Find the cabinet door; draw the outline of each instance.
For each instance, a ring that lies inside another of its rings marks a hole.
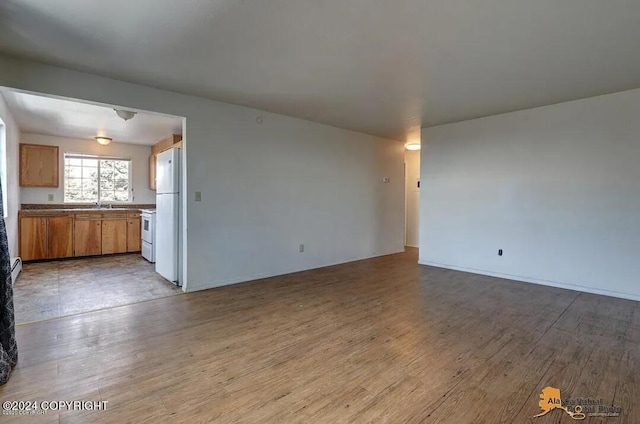
[[[20,255],[24,261],[44,259],[47,257],[47,217],[22,217],[20,220]]]
[[[20,187],[59,187],[58,171],[59,163],[59,151],[58,146],[37,145],[27,144],[20,144]]]
[[[101,228],[101,220],[79,220],[76,218],[74,226],[74,248],[75,256],[80,256],[99,255],[102,253],[101,244],[101,237],[102,233]]]
[[[156,190],[156,154],[152,153],[149,158],[149,188],[152,190]]]
[[[102,219],[102,254],[122,253],[127,252],[127,219]]]
[[[127,252],[136,252],[141,251],[141,218],[127,218]]]
[[[48,217],[48,258],[61,258],[73,256],[73,216],[61,216],[57,217]]]

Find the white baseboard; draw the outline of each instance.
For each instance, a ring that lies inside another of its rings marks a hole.
[[[187,286],[187,292],[191,292],[203,290],[230,285],[243,283],[261,279],[268,278],[306,271],[344,264],[352,262],[400,253],[404,253],[404,248],[401,250],[396,250],[385,253],[359,258],[358,257],[345,260],[318,265],[313,267],[288,270],[265,273],[248,276],[240,277],[223,281],[211,282],[205,282],[198,284],[189,283]]]
[[[419,261],[419,265],[424,265],[431,266],[476,274],[502,278],[517,281],[542,285],[571,290],[607,296],[625,299],[629,300],[640,301],[640,295],[636,294],[620,292],[596,288],[541,279],[527,277],[477,269],[462,267],[434,262],[428,261]]]

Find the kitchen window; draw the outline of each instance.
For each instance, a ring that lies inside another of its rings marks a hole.
[[[131,159],[77,154],[64,154],[64,201],[71,203],[113,203],[130,202],[132,198],[131,177]]]

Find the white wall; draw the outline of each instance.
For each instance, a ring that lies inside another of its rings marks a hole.
[[[405,150],[405,157],[406,179],[405,181],[406,213],[406,238],[405,245],[412,247],[419,247],[419,232],[420,196],[420,190],[417,185],[420,178],[420,151],[413,151]]]
[[[18,156],[18,148],[20,135],[18,126],[11,114],[1,93],[0,94],[0,117],[4,122],[6,129],[6,144],[7,166],[7,181],[1,182],[7,185],[7,193],[8,217],[5,220],[11,258],[17,256],[18,250],[18,240],[17,233],[18,225],[17,214],[20,207]]]
[[[55,188],[21,187],[21,201],[26,204],[51,203],[64,203],[64,153],[79,153],[111,156],[131,159],[133,195],[133,203],[143,204],[155,204],[155,198],[156,192],[149,189],[149,157],[151,153],[151,147],[147,146],[112,142],[106,146],[99,145],[94,139],[79,139],[27,133],[22,133],[21,142],[35,144],[60,146],[59,187]],[[48,194],[55,194],[52,202],[48,200]]]
[[[640,240],[640,89],[625,92],[431,128],[423,129],[420,255],[420,263],[447,267],[527,281],[640,300],[638,247]],[[504,249],[504,257],[496,255],[499,248]]]
[[[0,85],[32,91],[187,117],[184,129],[187,176],[186,181],[186,286],[189,291],[359,259],[402,251],[404,227],[403,145],[397,142],[274,114],[118,81],[0,55]],[[194,202],[194,191],[202,191],[202,202]],[[304,253],[298,253],[301,242],[307,246]],[[259,114],[264,120],[260,126],[255,120]],[[390,177],[391,183],[382,184],[383,177]]]

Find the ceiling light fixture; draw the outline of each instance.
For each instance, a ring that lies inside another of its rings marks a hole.
[[[100,136],[94,138],[100,144],[104,146],[105,146],[111,143],[112,139],[112,138]]]
[[[413,142],[411,143],[407,143],[405,146],[406,149],[412,151],[416,151],[421,149],[421,144],[419,143]]]
[[[138,112],[134,112],[126,110],[118,109],[114,109],[117,115],[125,121],[126,121],[134,117],[137,113]]]

